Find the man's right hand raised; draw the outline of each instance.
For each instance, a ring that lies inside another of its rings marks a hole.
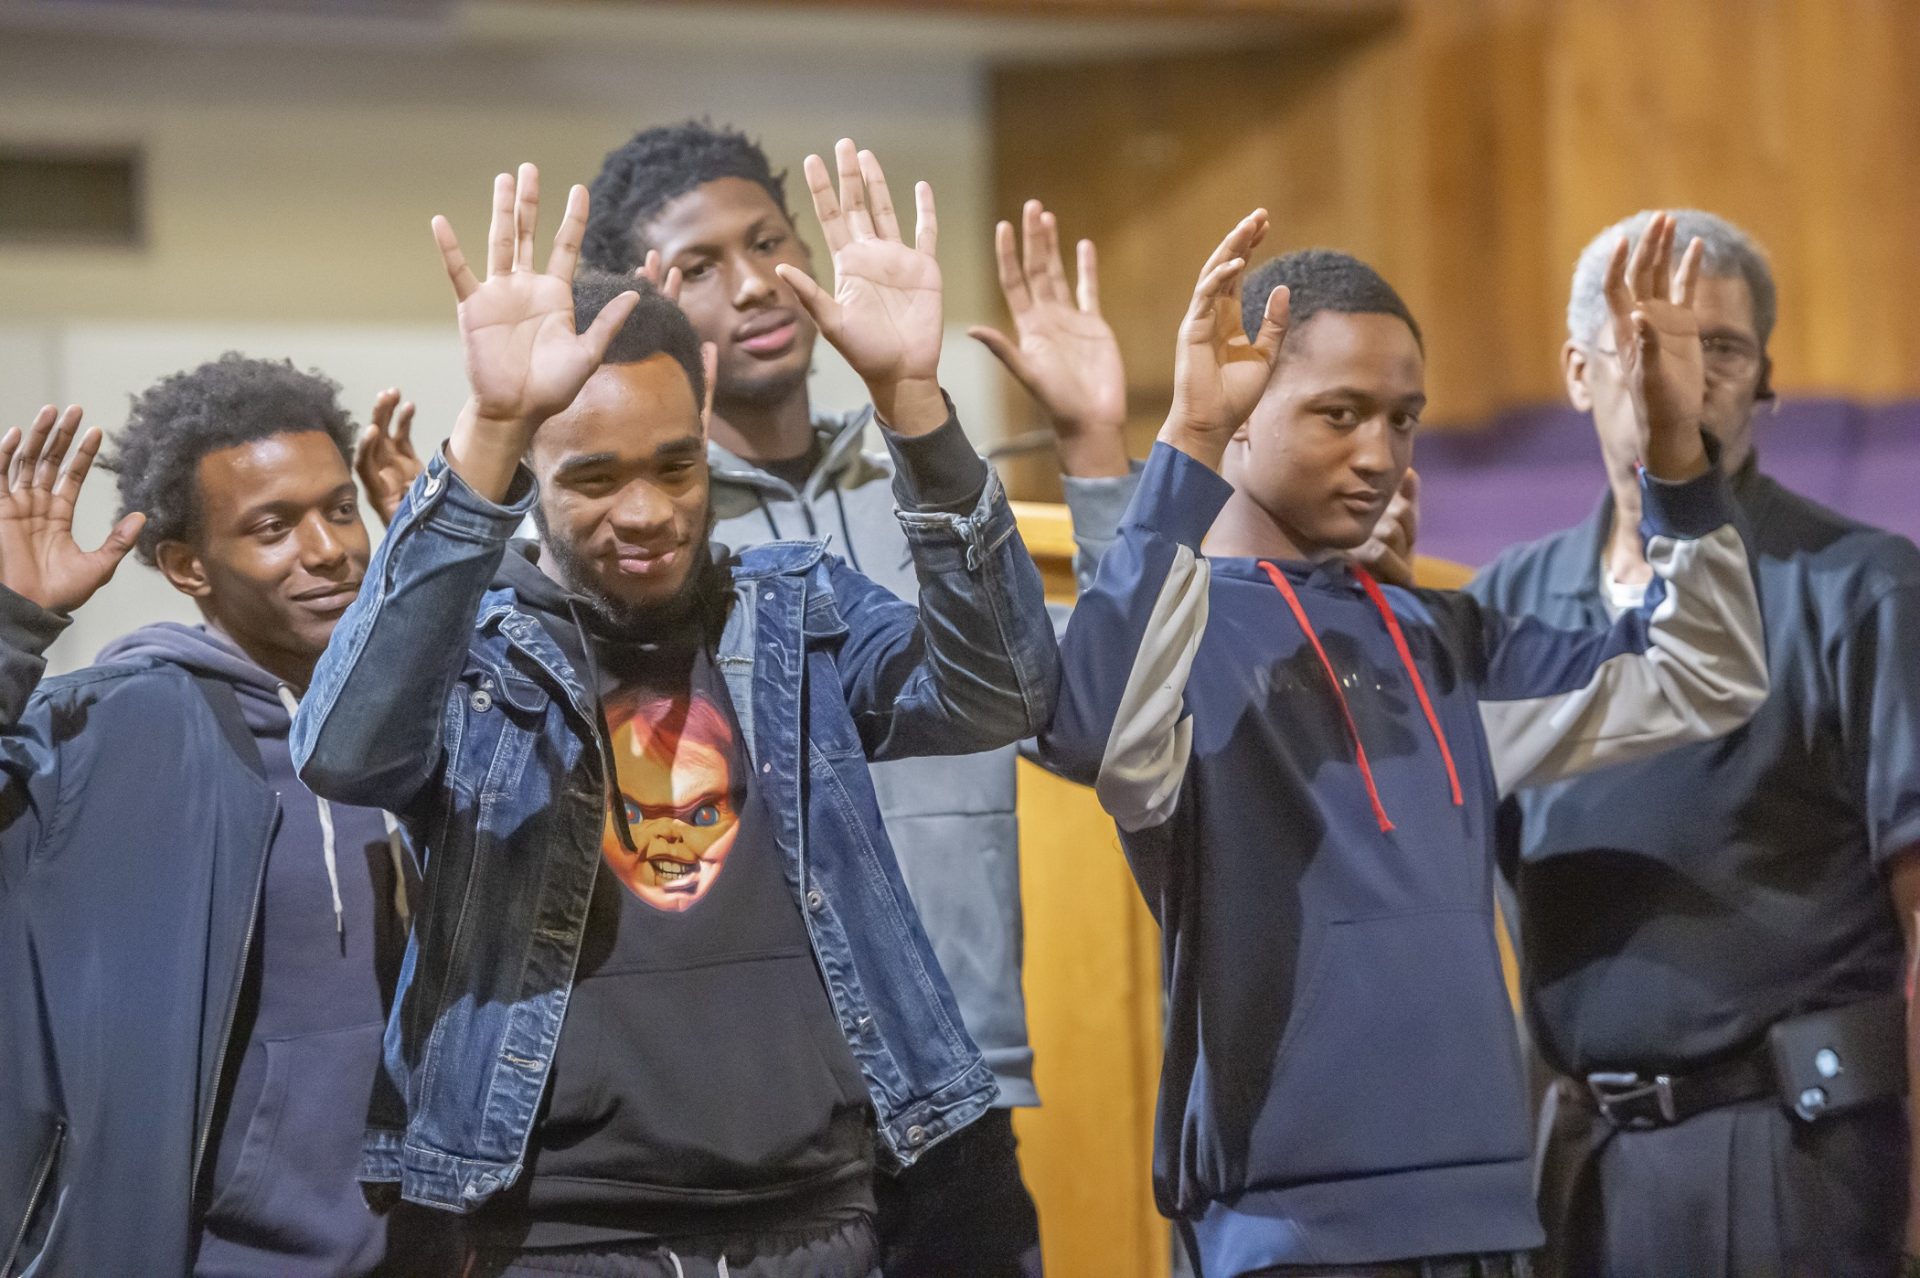
[[[50,612],[69,615],[106,584],[136,542],[146,516],[132,512],[119,521],[98,550],[82,551],[71,534],[75,504],[101,443],[101,432],[96,428],[86,431],[69,461],[65,457],[81,422],[81,408],[72,405],[61,414],[50,404],[42,408],[24,437],[16,426],[0,438],[0,584]]]
[[[1268,214],[1261,208],[1248,215],[1224,239],[1205,263],[1177,339],[1173,402],[1158,439],[1217,471],[1230,440],[1253,410],[1271,379],[1288,323],[1288,292],[1283,286],[1272,290],[1256,338],[1249,342],[1242,323],[1240,295],[1249,252],[1261,242],[1268,228]]]
[[[545,272],[534,269],[534,243],[539,197],[537,168],[523,163],[516,176],[502,173],[495,178],[485,281],[475,278],[447,219],[436,215],[431,226],[458,301],[457,312],[471,394],[448,442],[448,464],[480,495],[496,502],[505,497],[521,459],[541,423],[568,406],[602,360],[612,338],[638,303],[638,293],[623,294],[605,307],[584,334],[575,332],[572,286],[587,217],[588,194],[584,186],[572,186]]]
[[[988,326],[973,326],[968,333],[991,351],[1046,412],[1055,433],[1062,467],[1069,476],[1123,477],[1129,470],[1124,434],[1126,415],[1125,370],[1115,333],[1100,312],[1096,252],[1092,241],[1080,240],[1077,247],[1077,289],[1068,288],[1056,218],[1035,199],[1022,207],[1021,252],[1016,252],[1015,227],[1003,220],[996,228],[995,245],[999,281],[1015,330],[1017,342]]]
[[[1655,478],[1678,482],[1704,473],[1709,464],[1701,434],[1705,389],[1704,360],[1693,302],[1702,263],[1703,245],[1697,238],[1690,242],[1676,270],[1672,265],[1677,225],[1670,214],[1655,213],[1630,254],[1625,236],[1618,242],[1604,278],[1603,290],[1622,371],[1645,434],[1645,466]]]

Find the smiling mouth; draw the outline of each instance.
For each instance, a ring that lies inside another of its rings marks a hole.
[[[293,597],[295,601],[309,606],[328,607],[350,603],[357,595],[360,585],[359,581],[322,590],[306,592]]]

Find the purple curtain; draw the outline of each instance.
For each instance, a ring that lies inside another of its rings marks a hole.
[[[1599,499],[1604,483],[1598,447],[1589,418],[1568,407],[1545,407],[1505,413],[1483,430],[1426,434],[1416,446],[1416,466],[1422,478],[1421,552],[1477,566],[1487,563],[1507,546],[1556,531],[1587,517]],[[1780,402],[1777,414],[1763,407],[1754,433],[1762,469],[1784,485],[1854,519],[1888,528],[1920,541],[1920,401],[1872,407],[1842,400],[1804,399]]]

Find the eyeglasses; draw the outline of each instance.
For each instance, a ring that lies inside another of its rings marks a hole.
[[[1745,338],[1724,334],[1705,334],[1701,338],[1704,367],[1725,375],[1738,375],[1747,372],[1759,361],[1760,353],[1757,347]],[[1617,352],[1614,348],[1597,346],[1592,348],[1595,354],[1617,359]]]

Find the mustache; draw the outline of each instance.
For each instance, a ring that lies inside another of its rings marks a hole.
[[[543,506],[537,502],[531,514],[543,549],[551,554],[565,588],[584,603],[601,637],[620,641],[652,638],[690,615],[702,599],[719,589],[719,569],[708,549],[717,518],[710,500],[703,514],[700,534],[693,544],[698,557],[691,572],[671,597],[642,605],[610,596],[600,588],[591,557],[574,543],[554,536]]]

